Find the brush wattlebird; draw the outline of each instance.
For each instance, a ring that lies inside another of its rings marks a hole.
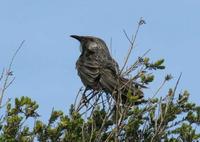
[[[102,39],[96,37],[90,36],[83,36],[71,35],[71,37],[79,41],[80,42],[80,46],[81,54],[78,59],[76,63],[76,68],[82,82],[86,87],[88,89],[92,89],[96,91],[102,91],[102,89],[105,93],[109,93],[116,100],[120,97],[122,101],[120,102],[125,103],[127,100],[127,96],[134,96],[138,99],[139,99],[143,98],[143,94],[141,90],[139,89],[138,88],[138,84],[134,83],[133,81],[128,79],[121,76],[119,72],[120,72],[118,64],[111,56],[109,51],[105,43]]]

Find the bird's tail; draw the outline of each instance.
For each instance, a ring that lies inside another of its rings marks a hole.
[[[122,77],[119,77],[119,86],[117,87],[118,93],[119,94],[121,94],[121,99],[123,104],[130,101],[136,103],[137,103],[141,102],[143,97],[143,93],[142,90],[143,86],[133,81],[133,80]],[[118,97],[120,96],[118,95],[117,95]]]
[[[100,81],[100,83],[103,89],[104,90],[112,95],[112,96],[115,100],[119,102],[119,100],[124,104],[129,101],[131,101],[137,103],[141,102],[141,101],[143,97],[143,93],[141,88],[143,88],[143,86],[139,84],[132,82],[134,81],[123,77],[115,77],[108,72],[107,73],[102,75]]]

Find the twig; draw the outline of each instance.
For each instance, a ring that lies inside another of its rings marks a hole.
[[[0,93],[0,107],[2,104],[3,97],[7,88],[13,83],[14,79],[9,82],[9,77],[12,76],[12,72],[11,69],[15,58],[18,52],[19,52],[23,45],[25,41],[26,40],[23,40],[13,55],[9,65],[8,70],[7,70],[5,75],[5,79],[3,83],[3,87]],[[2,72],[1,79],[4,77],[2,76],[3,74]]]
[[[132,36],[132,40],[130,40],[130,39],[124,29],[123,31],[125,34],[125,35],[129,41],[131,45],[128,52],[127,57],[125,59],[124,65],[123,65],[121,70],[120,71],[120,75],[122,73],[127,63],[129,58],[132,51],[135,46],[134,47],[135,41],[137,36],[141,25],[146,23],[144,21],[144,19],[143,21],[141,17],[140,20],[139,20],[136,32],[134,36]]]
[[[136,66],[139,62],[139,58],[133,65],[130,65],[132,66],[128,68],[122,75],[123,76],[128,74],[133,71],[134,68],[136,68]],[[141,57],[143,58],[145,56],[152,50],[150,49],[148,49]]]
[[[102,123],[101,127],[98,131],[97,133],[97,137],[95,138],[99,139],[100,142],[101,139],[101,133],[103,129],[107,119],[109,118],[113,111],[113,109],[111,109],[110,105],[105,116]],[[111,102],[108,103],[111,104]]]
[[[3,69],[0,77],[0,82],[2,80],[4,75],[5,69]]]
[[[103,93],[99,93],[97,98],[95,100],[94,104],[91,104],[92,108],[93,108],[91,112],[92,115],[94,111],[94,110],[98,104],[98,102],[102,94]]]
[[[167,102],[165,107],[165,111],[163,113],[161,106],[161,100],[159,104],[160,104],[160,109],[159,113],[160,111],[159,117],[160,115],[160,123],[158,127],[154,127],[157,128],[154,136],[151,140],[152,142],[155,136],[156,135],[160,136],[158,135],[163,132],[166,127],[166,125],[162,126],[163,124],[163,122],[167,113],[168,113],[169,106],[171,102],[172,101],[176,91],[178,85],[182,75],[182,72],[179,76],[179,77],[174,88],[173,93],[171,96],[167,96],[168,100],[167,98]],[[163,84],[167,81],[165,78],[165,82],[164,80]],[[159,89],[160,91],[160,88]]]
[[[91,109],[92,109],[90,116],[92,116],[94,110],[98,104],[101,104],[99,103],[98,102],[101,95],[101,94],[102,93],[98,94],[98,96],[95,100],[94,104],[92,104],[90,103],[91,106],[90,107],[86,109],[87,110],[80,115],[82,115],[86,113]],[[89,103],[90,99],[86,102]],[[95,96],[90,97],[93,98]]]
[[[82,98],[79,104],[80,104],[77,109],[76,111],[80,111],[93,97],[99,93],[100,92],[96,92],[92,91],[88,96],[85,96],[83,97],[85,98]],[[88,97],[90,95],[92,94],[92,95],[88,100]],[[83,105],[82,106],[82,104],[83,104]]]
[[[92,141],[94,130],[94,121],[92,121],[92,129],[89,142],[93,142]]]
[[[164,126],[166,125],[162,126],[164,120],[169,108],[170,103],[173,101],[173,96],[174,98],[175,92],[176,90],[182,75],[182,73],[181,73],[177,81],[174,89],[173,94],[172,96],[167,96],[168,100],[167,98],[167,102],[165,107],[165,111],[163,113],[162,110],[161,105],[160,108],[161,108],[160,111],[160,123],[158,127],[157,134],[159,135],[162,131],[163,133],[163,129],[164,130],[166,126]]]
[[[167,81],[166,79],[162,82],[161,86],[160,86],[152,97],[152,99],[156,96],[163,87]]]
[[[1,107],[0,105],[0,109],[8,105],[8,104],[11,100],[11,98],[8,98],[8,99],[5,104],[4,103]],[[1,120],[1,119],[0,118],[0,120]]]
[[[10,71],[15,58],[18,52],[19,52],[23,45],[25,41],[26,40],[23,40],[13,55],[8,69]]]
[[[78,92],[75,99],[74,106],[75,108],[78,98],[78,97],[82,91],[83,87],[81,87]]]
[[[133,44],[126,31],[124,29],[123,31],[127,39],[130,43],[132,45]]]
[[[86,97],[85,94],[88,89],[87,90],[87,86],[82,94],[81,100],[80,100],[78,105],[76,109],[78,112],[79,110],[79,108],[85,100]],[[76,102],[77,100],[75,100],[74,108],[76,106]],[[76,98],[77,97],[78,100],[78,96],[80,94],[77,94]],[[89,95],[93,93],[92,92],[90,93],[89,94]],[[78,92],[79,93],[82,91]]]
[[[85,142],[85,136],[84,131],[85,123],[83,121],[82,132],[82,141]]]
[[[5,90],[6,89],[14,82],[15,78],[15,77],[5,86]]]
[[[173,96],[174,96],[179,83],[182,75],[182,72],[181,72],[175,86],[173,92]]]

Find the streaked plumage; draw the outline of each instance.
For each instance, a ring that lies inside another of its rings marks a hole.
[[[88,36],[81,36],[74,35],[70,36],[80,41],[81,47],[81,51],[82,51],[80,56],[76,63],[76,67],[78,71],[78,75],[80,76],[81,80],[85,86],[89,89],[91,89],[99,91],[99,90],[103,90],[107,93],[110,93],[116,100],[119,89],[120,88],[122,96],[122,101],[125,102],[128,91],[132,92],[132,95],[136,95],[135,86],[133,82],[125,78],[119,76],[119,67],[117,63],[111,56],[107,47],[105,43],[102,39],[96,37]],[[141,92],[139,98],[143,97],[142,93]]]

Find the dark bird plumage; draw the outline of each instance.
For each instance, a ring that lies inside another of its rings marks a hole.
[[[76,63],[76,67],[78,71],[78,75],[80,76],[81,80],[85,86],[89,89],[97,90],[98,91],[102,90],[112,95],[113,98],[116,99],[118,98],[117,95],[121,94],[122,101],[123,103],[127,100],[127,96],[128,92],[131,92],[131,95],[136,96],[137,94],[138,98],[143,98],[143,94],[140,90],[138,94],[138,88],[136,92],[136,85],[131,81],[119,75],[119,68],[118,64],[111,56],[107,47],[105,43],[102,39],[96,37],[88,36],[82,36],[72,35],[70,36],[80,41],[81,54],[78,59]],[[121,93],[118,92],[120,91]]]

